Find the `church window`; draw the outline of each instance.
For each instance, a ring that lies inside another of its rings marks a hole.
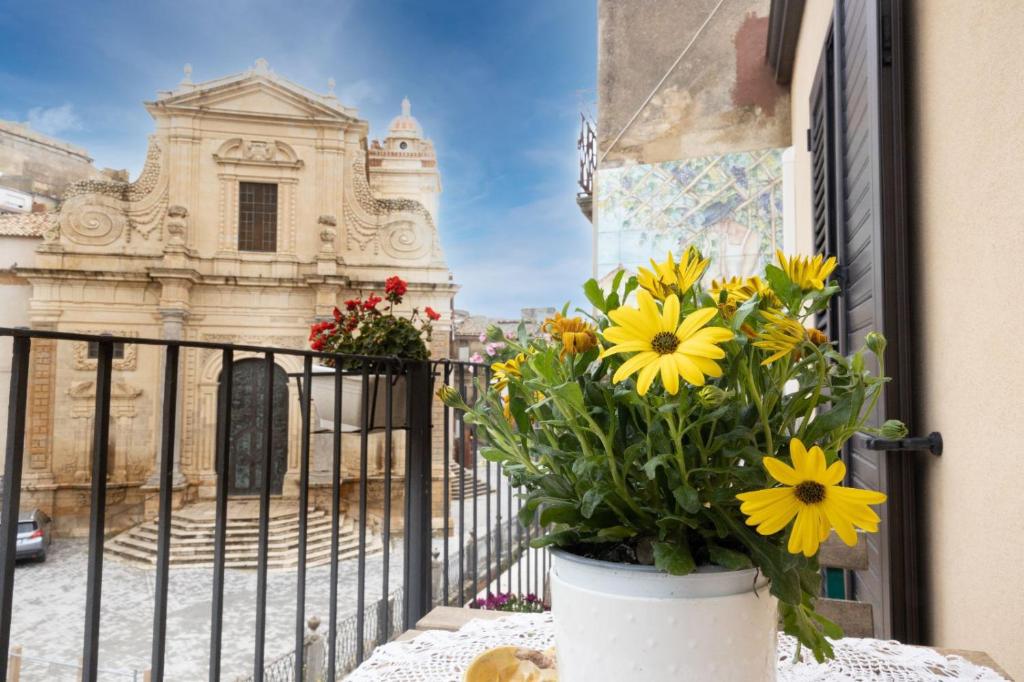
[[[269,183],[241,182],[239,189],[239,219],[238,250],[243,251],[272,252],[276,251],[277,241],[277,210],[278,188],[276,184]]]
[[[98,359],[99,355],[99,346],[98,342],[90,341],[87,346],[87,359]],[[116,341],[113,345],[112,356],[113,359],[124,359],[124,344]]]

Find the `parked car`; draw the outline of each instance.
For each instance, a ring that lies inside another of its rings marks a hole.
[[[52,520],[43,512],[37,509],[28,512],[19,513],[18,521],[16,547],[16,560],[33,558],[39,561],[45,561],[48,549],[52,539],[51,530]]]

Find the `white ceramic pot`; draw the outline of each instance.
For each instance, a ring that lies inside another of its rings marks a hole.
[[[736,571],[707,567],[687,576],[673,576],[652,567],[612,563],[583,558],[560,550],[554,550],[550,579],[559,682],[621,682],[628,679],[649,682],[770,682],[776,679],[777,600],[769,594],[768,581],[754,569]]]
[[[335,407],[335,368],[314,365],[313,370],[311,397],[319,420],[318,430],[332,430]],[[344,431],[361,430],[363,422],[363,379],[361,375],[347,375],[342,377],[342,426]],[[366,418],[368,428],[372,430],[384,429],[386,425],[387,379],[384,375],[370,375],[367,380],[369,413]],[[392,428],[402,428],[407,426],[406,409],[406,381],[403,375],[392,375]]]

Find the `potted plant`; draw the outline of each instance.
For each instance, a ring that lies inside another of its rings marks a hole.
[[[811,323],[839,290],[829,279],[835,259],[782,256],[760,276],[704,284],[700,282],[709,262],[691,247],[678,262],[672,256],[626,280],[620,271],[606,292],[592,279],[583,288],[596,311],[589,321],[561,313],[546,322],[544,338],[510,340],[502,362],[493,365],[493,382],[474,406],[467,405],[455,389],[443,387],[439,395],[478,428],[483,457],[498,462],[522,492],[524,521],[538,513],[546,532],[533,546],[552,548],[551,590],[560,680],[775,680],[777,623],[821,660],[833,654],[827,637],[842,636],[839,628],[814,611],[820,588],[817,548],[833,530],[847,545],[858,541],[857,529],[876,532],[879,518],[870,506],[885,501],[881,493],[842,487],[846,469],[838,454],[855,431],[876,431],[864,425],[884,386],[883,336],[869,333],[866,346],[845,357]],[[899,422],[886,422],[884,433],[903,431]],[[871,357],[882,371],[869,371]]]
[[[312,324],[309,340],[312,350],[338,354],[336,358],[325,358],[314,368],[311,395],[320,418],[321,428],[330,428],[333,418],[336,393],[334,377],[336,364],[340,364],[344,374],[342,382],[342,423],[346,429],[360,429],[365,421],[368,429],[385,428],[387,396],[384,364],[347,356],[425,360],[429,358],[427,343],[431,340],[432,324],[442,316],[428,305],[422,315],[414,307],[407,317],[395,315],[395,307],[401,303],[408,289],[407,283],[396,275],[386,279],[383,298],[372,293],[365,299],[355,298],[345,301],[345,310],[334,307],[333,318]],[[403,427],[407,424],[405,379],[400,372],[392,371],[392,427]],[[368,394],[364,400],[364,367],[368,376],[365,383]],[[382,311],[380,305],[386,301],[387,307]],[[368,406],[369,414],[364,414],[364,405]]]

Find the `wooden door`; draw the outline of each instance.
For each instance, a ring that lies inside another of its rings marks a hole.
[[[266,431],[264,415],[265,409],[264,404],[267,387],[264,360],[248,359],[236,362],[233,371],[231,430],[229,457],[229,493],[236,495],[254,495],[259,494],[262,481]],[[273,384],[273,426],[271,468],[271,493],[280,495],[287,466],[288,406],[287,376],[282,368],[275,366]]]
[[[909,296],[911,279],[905,201],[901,28],[901,0],[836,0],[832,29],[825,44],[811,101],[811,126],[807,142],[811,148],[816,246],[840,259],[838,275],[844,291],[822,322],[845,354],[861,348],[869,331],[881,331],[888,340],[885,371],[891,378],[871,420],[875,425],[888,418],[901,419],[913,429],[911,394],[911,326]],[[881,510],[880,533],[867,536],[870,570],[853,573],[849,581],[850,597],[873,605],[876,636],[914,642],[919,640],[919,623],[914,454],[909,452],[880,452],[868,449],[865,438],[854,437],[843,453],[849,468],[848,485],[880,490],[889,496]]]

